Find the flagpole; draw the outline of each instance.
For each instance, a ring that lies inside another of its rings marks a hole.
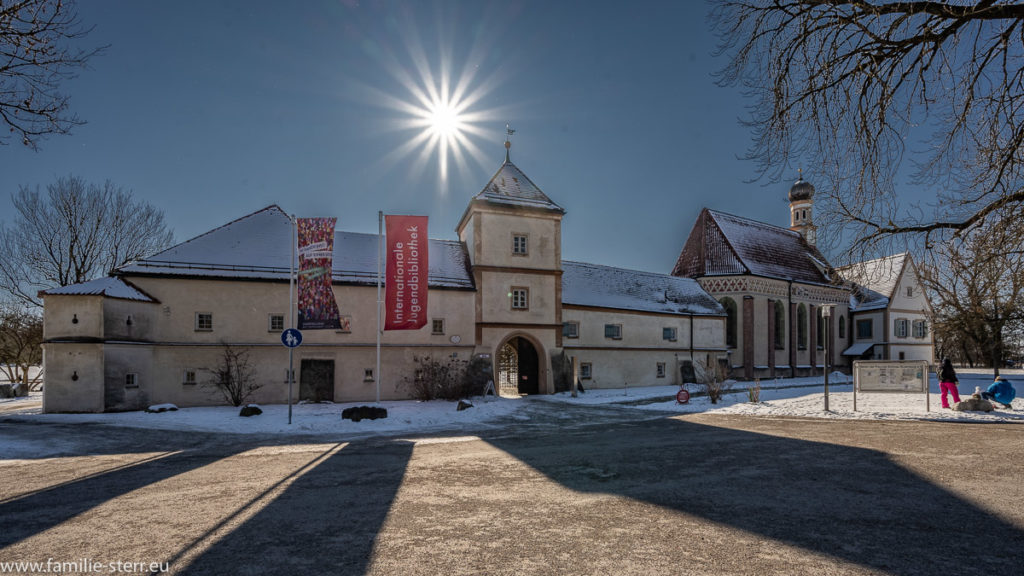
[[[380,403],[381,360],[381,338],[382,332],[381,328],[382,302],[381,297],[382,275],[383,228],[383,212],[378,210],[378,251],[377,274],[377,329],[376,352],[376,403]]]
[[[290,238],[291,249],[290,260],[289,287],[289,328],[295,328],[295,306],[294,295],[295,273],[295,255],[297,240],[296,234],[297,234],[295,217],[293,214],[290,219],[291,223]],[[294,375],[293,364],[293,354],[294,348],[289,346],[288,390],[288,424],[292,425],[292,404]]]

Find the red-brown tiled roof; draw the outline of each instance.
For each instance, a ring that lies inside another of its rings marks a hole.
[[[734,275],[751,275],[818,284],[830,284],[826,272],[830,267],[823,255],[797,232],[769,224],[705,208],[699,216],[673,270],[672,275],[691,277]]]

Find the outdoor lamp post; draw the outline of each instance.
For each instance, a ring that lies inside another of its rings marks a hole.
[[[824,341],[824,368],[825,372],[824,379],[824,411],[829,412],[829,377],[830,361],[829,363],[830,353],[829,342],[831,334],[830,329],[830,319],[833,306],[822,306],[822,314],[825,334]]]

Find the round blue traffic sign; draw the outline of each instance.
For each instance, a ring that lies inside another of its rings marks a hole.
[[[281,335],[281,340],[284,345],[289,348],[296,348],[302,343],[302,335],[300,331],[294,328],[290,328],[283,331]]]

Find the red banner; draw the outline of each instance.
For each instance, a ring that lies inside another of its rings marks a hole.
[[[428,269],[429,271],[427,225],[429,219],[425,216],[390,216],[385,216],[386,224],[386,266],[385,330],[414,330],[423,327],[427,321]]]
[[[298,251],[299,261],[298,294],[298,330],[325,329],[340,329],[340,314],[334,295],[332,285],[333,249],[336,218],[306,218],[297,220]]]

